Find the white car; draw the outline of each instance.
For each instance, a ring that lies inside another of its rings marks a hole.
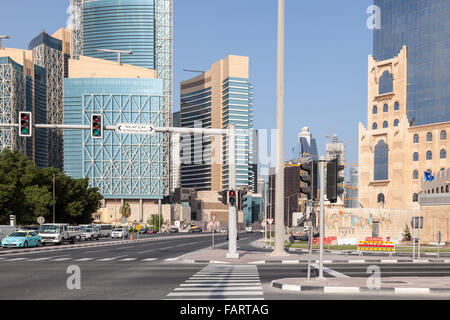
[[[126,228],[124,229],[113,229],[111,234],[111,238],[128,238],[129,236],[128,230]]]
[[[95,229],[91,228],[83,228],[83,232],[82,236],[84,240],[91,240],[91,241],[95,239],[95,240],[99,240],[99,234]]]
[[[246,232],[247,233],[252,233],[253,231],[252,227],[247,227],[245,228]]]

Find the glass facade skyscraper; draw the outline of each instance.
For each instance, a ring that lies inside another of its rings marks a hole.
[[[130,64],[151,69],[155,69],[155,0],[99,0],[95,1],[85,1],[83,7],[83,39],[84,55],[96,58],[113,61],[117,61],[117,54],[98,51],[97,49],[110,49],[117,50],[132,51],[132,55],[123,54],[121,59],[123,63]]]
[[[396,57],[404,44],[408,50],[408,121],[414,126],[450,121],[450,1],[446,0],[374,0],[374,4],[381,8],[381,29],[374,29],[373,55],[376,60],[380,61]]]

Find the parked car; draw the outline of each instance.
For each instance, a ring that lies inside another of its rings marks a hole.
[[[141,228],[143,229],[139,230],[139,234],[147,234],[147,231],[150,229],[145,228]]]
[[[117,229],[113,229],[111,234],[111,238],[128,238],[129,236],[129,234],[128,229],[124,228],[115,228]]]
[[[175,228],[171,228],[170,233],[178,233],[179,231],[179,229],[174,227]]]
[[[68,229],[68,224],[48,223],[50,224],[42,224],[39,230],[39,234],[41,237],[42,245],[46,245],[47,243],[51,243],[59,245],[63,245],[65,241],[75,242],[75,238],[71,238]]]
[[[2,248],[15,247],[34,247],[32,246],[39,247],[42,243],[41,236],[35,232],[31,231],[18,231],[13,233],[2,239],[1,244]]]
[[[76,238],[76,241],[81,241],[83,233],[83,230],[81,226],[68,226],[69,238],[72,239]]]
[[[246,232],[247,233],[252,233],[253,231],[252,227],[247,227],[245,228]]]
[[[97,229],[89,227],[88,228],[84,227],[83,226],[83,231],[82,236],[84,240],[91,240],[91,241],[95,239],[95,240],[99,240],[99,236],[100,237],[98,230],[97,232]]]
[[[187,231],[190,233],[198,233],[202,232],[202,229],[200,227],[194,226],[192,227]]]
[[[150,229],[146,232],[149,234],[156,234],[158,231],[155,229]]]

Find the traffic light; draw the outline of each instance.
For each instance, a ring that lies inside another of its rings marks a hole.
[[[338,164],[338,160],[335,159],[327,163],[327,197],[330,203],[336,203],[338,198],[344,191],[342,184],[344,180],[344,176],[339,173],[345,169],[345,167]]]
[[[227,205],[228,201],[228,190],[221,190],[223,191],[218,191],[218,193],[221,197],[217,199],[220,201],[225,205]]]
[[[19,136],[24,137],[31,137],[32,135],[32,113],[30,112],[19,112]]]
[[[236,191],[234,190],[230,190],[229,193],[229,201],[230,205],[235,206],[236,204]]]
[[[300,176],[300,180],[305,183],[306,183],[306,186],[300,188],[300,192],[307,195],[308,199],[311,200],[316,200],[317,198],[317,182],[318,178],[317,169],[317,162],[313,161],[311,161],[311,162],[303,164],[300,165],[300,169],[305,172],[307,173],[305,174]]]
[[[242,210],[248,206],[247,202],[246,204],[246,199],[245,197],[247,193],[247,191],[242,190],[238,190],[238,199],[239,201],[238,206],[238,210]]]
[[[103,122],[102,115],[100,114],[92,114],[91,117],[91,138],[96,139],[101,139],[103,136]]]

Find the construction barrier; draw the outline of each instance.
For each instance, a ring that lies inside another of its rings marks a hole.
[[[391,241],[358,241],[357,248],[358,253],[367,252],[386,253],[390,254],[395,253],[395,243]]]

